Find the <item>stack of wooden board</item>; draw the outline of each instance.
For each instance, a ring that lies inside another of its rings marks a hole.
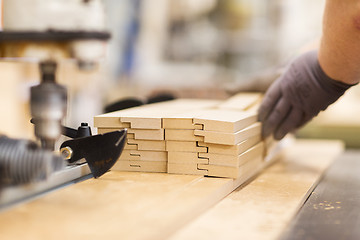
[[[94,121],[99,133],[104,133],[117,129],[128,128],[128,141],[124,151],[114,169],[130,171],[163,172],[182,174],[192,174],[236,178],[250,172],[255,172],[263,166],[265,144],[261,139],[261,125],[257,120],[257,106],[261,99],[261,94],[239,94],[226,101],[183,99],[148,105],[97,116]]]
[[[167,157],[165,137],[162,121],[163,118],[180,112],[196,109],[201,109],[216,106],[220,102],[212,100],[196,100],[182,99],[169,102],[151,104],[102,115],[95,117],[94,121],[95,127],[98,127],[98,133],[103,133],[110,132],[115,130],[127,128],[128,132],[127,137],[127,142],[119,159],[113,169],[117,170],[132,171],[155,172],[167,172]]]

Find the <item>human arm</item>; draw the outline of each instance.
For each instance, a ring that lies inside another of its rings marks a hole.
[[[326,3],[323,20],[323,31],[318,56],[320,65],[326,74],[333,79],[349,84],[354,84],[359,82],[360,76],[360,2],[357,0],[327,0]]]
[[[318,52],[314,51],[306,53],[297,58],[289,65],[282,76],[276,80],[266,93],[262,104],[259,110],[259,119],[263,124],[263,136],[266,137],[273,134],[276,139],[281,139],[289,132],[303,125],[338,99],[352,85],[358,83],[360,76],[360,46],[359,42],[360,38],[360,5],[355,1],[327,0],[324,16],[323,31],[320,47]],[[356,25],[356,16],[359,16],[359,29]],[[353,10],[357,8],[357,12]]]

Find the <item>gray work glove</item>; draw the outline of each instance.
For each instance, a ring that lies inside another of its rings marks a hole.
[[[272,84],[266,93],[259,109],[259,119],[263,124],[262,132],[263,138],[273,134],[275,139],[280,140],[289,132],[303,125],[317,115],[320,111],[325,110],[327,106],[335,102],[348,88],[352,86],[332,79],[326,75],[319,65],[317,55],[317,51],[312,51],[304,54],[297,58],[288,66],[283,75]]]

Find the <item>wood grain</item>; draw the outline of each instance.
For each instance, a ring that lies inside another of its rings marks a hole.
[[[131,149],[143,151],[166,151],[165,141],[147,140],[141,140],[131,139],[127,139],[127,143],[125,147],[125,149]]]
[[[150,104],[106,114],[101,115],[94,117],[94,126],[104,128],[122,128],[126,127],[136,129],[159,129],[163,128],[162,123],[162,119],[172,115],[197,109],[210,108],[220,103],[219,101],[215,100],[191,99],[179,99],[172,101]]]
[[[320,178],[325,170],[343,150],[343,144],[338,141],[328,141],[305,140],[298,141],[287,149],[283,156],[283,161],[276,162],[254,180],[246,186],[238,189],[217,205],[174,235],[170,240],[191,239],[227,239],[262,240],[277,239],[299,208],[303,203],[315,184]]]
[[[163,151],[148,151],[130,150],[124,149],[120,157],[119,156],[119,160],[130,160],[149,161],[167,161],[167,152]]]
[[[217,108],[224,109],[237,110],[246,111],[250,109],[255,105],[259,104],[262,98],[262,94],[258,93],[242,93],[235,95],[232,97],[221,103],[217,106]]]
[[[221,154],[226,155],[238,155],[252,147],[261,141],[261,135],[257,135],[253,137],[250,137],[247,139],[235,145],[214,144],[208,143],[198,142],[198,146],[202,146],[207,148],[209,153]]]
[[[209,208],[218,202],[244,181],[246,176],[236,180],[224,178],[210,178],[199,176],[111,171],[98,179],[91,179],[59,190],[25,204],[19,205],[0,214],[0,230],[2,239],[23,239],[27,240],[60,239],[166,239],[173,234],[173,239],[240,239],[274,239],[284,228],[299,206],[309,190],[341,150],[341,144],[337,142],[306,142],[297,142],[287,150],[283,161],[277,162],[244,188],[240,188],[209,211]],[[195,219],[207,210],[205,214]]]
[[[203,137],[203,142],[207,143],[211,143],[227,145],[236,145],[246,140],[251,137],[258,136],[260,136],[261,130],[261,123],[258,122],[253,124],[248,127],[241,130],[235,133],[227,133],[211,131],[195,130],[193,130],[194,132],[195,137],[192,139],[200,139],[200,137]]]

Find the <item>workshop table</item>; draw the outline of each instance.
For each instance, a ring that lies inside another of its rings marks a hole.
[[[276,162],[263,171],[252,180],[233,191],[240,181],[226,178],[213,178],[197,176],[148,173],[120,172],[112,171],[97,179],[90,179],[52,192],[31,201],[17,205],[0,213],[0,239],[173,239],[276,239],[286,230],[288,225],[307,198],[324,172],[343,151],[343,143],[335,141],[298,140],[285,149],[281,160]]]

